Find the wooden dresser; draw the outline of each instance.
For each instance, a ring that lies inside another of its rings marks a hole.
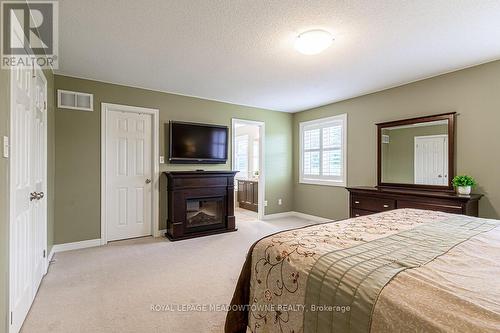
[[[458,195],[453,192],[436,191],[409,189],[367,187],[362,186],[358,187],[347,187],[350,194],[350,217],[356,217],[394,209],[405,208],[411,208],[433,210],[478,217],[478,202],[482,196],[481,194],[462,195]]]
[[[455,173],[455,121],[456,111],[441,114],[377,123],[377,187],[360,186],[347,188],[350,194],[350,217],[356,217],[395,209],[408,208],[431,210],[478,217],[478,203],[482,196],[481,194],[459,195],[454,192],[453,180]]]

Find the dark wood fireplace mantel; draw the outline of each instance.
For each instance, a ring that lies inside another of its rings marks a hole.
[[[234,177],[237,171],[173,171],[162,173],[166,179],[166,187],[161,190],[167,192],[167,228],[166,237],[172,240],[178,240],[209,235],[224,232],[236,231],[234,211]]]

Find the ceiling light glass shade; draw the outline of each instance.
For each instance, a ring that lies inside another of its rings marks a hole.
[[[295,41],[295,49],[301,53],[308,55],[314,55],[319,53],[323,51],[329,47],[333,42],[333,36],[329,32],[322,30],[311,30],[303,33],[298,36]]]

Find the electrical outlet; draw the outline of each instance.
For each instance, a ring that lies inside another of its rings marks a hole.
[[[8,158],[9,156],[9,137],[5,136],[3,138],[3,156],[4,158]]]
[[[278,199],[278,205],[282,205],[282,199],[280,199],[282,198]]]
[[[264,207],[267,207],[268,206],[268,202],[266,199],[264,202]]]
[[[160,156],[159,158],[159,162],[160,164],[164,164],[165,162],[164,156]]]

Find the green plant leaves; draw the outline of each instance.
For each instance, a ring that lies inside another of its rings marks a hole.
[[[455,187],[464,186],[474,186],[477,184],[475,180],[475,179],[470,176],[466,175],[462,175],[458,176],[455,176],[452,181],[452,182]]]

